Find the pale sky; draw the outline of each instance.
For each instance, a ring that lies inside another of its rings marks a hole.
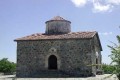
[[[103,50],[102,53],[102,62],[105,63],[109,64],[111,61],[109,57],[107,56],[111,54],[110,49],[106,46],[108,45],[112,45],[111,41],[117,43],[116,36],[120,34],[120,28],[119,30],[120,22],[120,0],[0,0],[0,59],[5,58],[7,58],[11,61],[16,62],[16,48],[17,44],[13,40],[17,38],[36,33],[44,33],[45,31],[45,21],[46,21],[54,17],[54,16],[58,16],[58,15],[72,22],[71,24],[72,32],[85,31],[96,31],[100,34],[99,35]]]

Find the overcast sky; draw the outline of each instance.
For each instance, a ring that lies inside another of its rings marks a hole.
[[[110,49],[106,46],[108,45],[112,45],[111,41],[117,43],[116,36],[120,34],[120,28],[119,30],[120,22],[120,0],[0,0],[0,59],[5,58],[9,58],[10,61],[16,62],[16,48],[17,44],[13,40],[17,38],[21,37],[35,33],[44,33],[45,31],[45,21],[46,21],[54,17],[55,16],[60,16],[72,22],[71,24],[72,30],[73,32],[84,31],[96,31],[100,34],[99,35],[103,50],[102,53],[102,58],[103,58],[102,62],[105,63],[109,64],[111,61],[109,57],[107,56],[111,54]]]

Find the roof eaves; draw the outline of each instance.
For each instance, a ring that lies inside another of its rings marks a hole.
[[[66,40],[79,39],[92,39],[92,37],[88,37],[90,38],[56,38],[52,39],[54,38],[50,39],[16,39],[13,41],[33,41],[46,40]]]

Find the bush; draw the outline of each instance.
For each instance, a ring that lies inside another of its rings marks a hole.
[[[103,70],[105,74],[112,74],[115,69],[115,66],[114,65],[102,64],[102,70]]]
[[[10,74],[15,72],[16,70],[16,64],[12,62],[8,61],[8,59],[6,58],[4,58],[0,60],[0,72],[2,72],[6,74],[10,73]]]

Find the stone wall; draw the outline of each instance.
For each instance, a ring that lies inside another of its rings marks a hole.
[[[102,63],[102,55],[101,55],[101,51],[97,36],[95,35],[91,41],[91,44],[94,44],[92,45],[92,49],[91,50],[92,50],[92,64],[94,65],[94,64],[98,64],[96,66],[92,66],[92,70],[94,74],[96,74],[97,70],[102,71],[101,64]],[[97,59],[98,61],[96,61]],[[97,54],[96,54],[97,53]],[[97,63],[96,63],[97,62]],[[98,65],[98,66],[97,66]]]
[[[50,21],[46,23],[46,32],[44,33],[49,34],[54,34],[67,33],[71,32],[71,28],[70,23],[69,21],[62,20],[60,21]]]
[[[69,40],[48,40],[30,41],[18,41],[17,44],[17,77],[35,77],[35,75],[39,75],[39,77],[45,76],[51,70],[48,70],[48,59],[50,55],[55,55],[57,58],[57,62],[58,68],[57,73],[61,74],[59,73],[66,74],[70,76],[88,76],[92,75],[92,67],[86,65],[91,65],[92,63],[92,58],[94,58],[94,55],[91,54],[95,54],[93,49],[92,51],[92,46],[93,48],[92,40],[90,39],[71,39]],[[63,77],[66,75],[58,75]],[[47,77],[50,77],[48,74]]]

